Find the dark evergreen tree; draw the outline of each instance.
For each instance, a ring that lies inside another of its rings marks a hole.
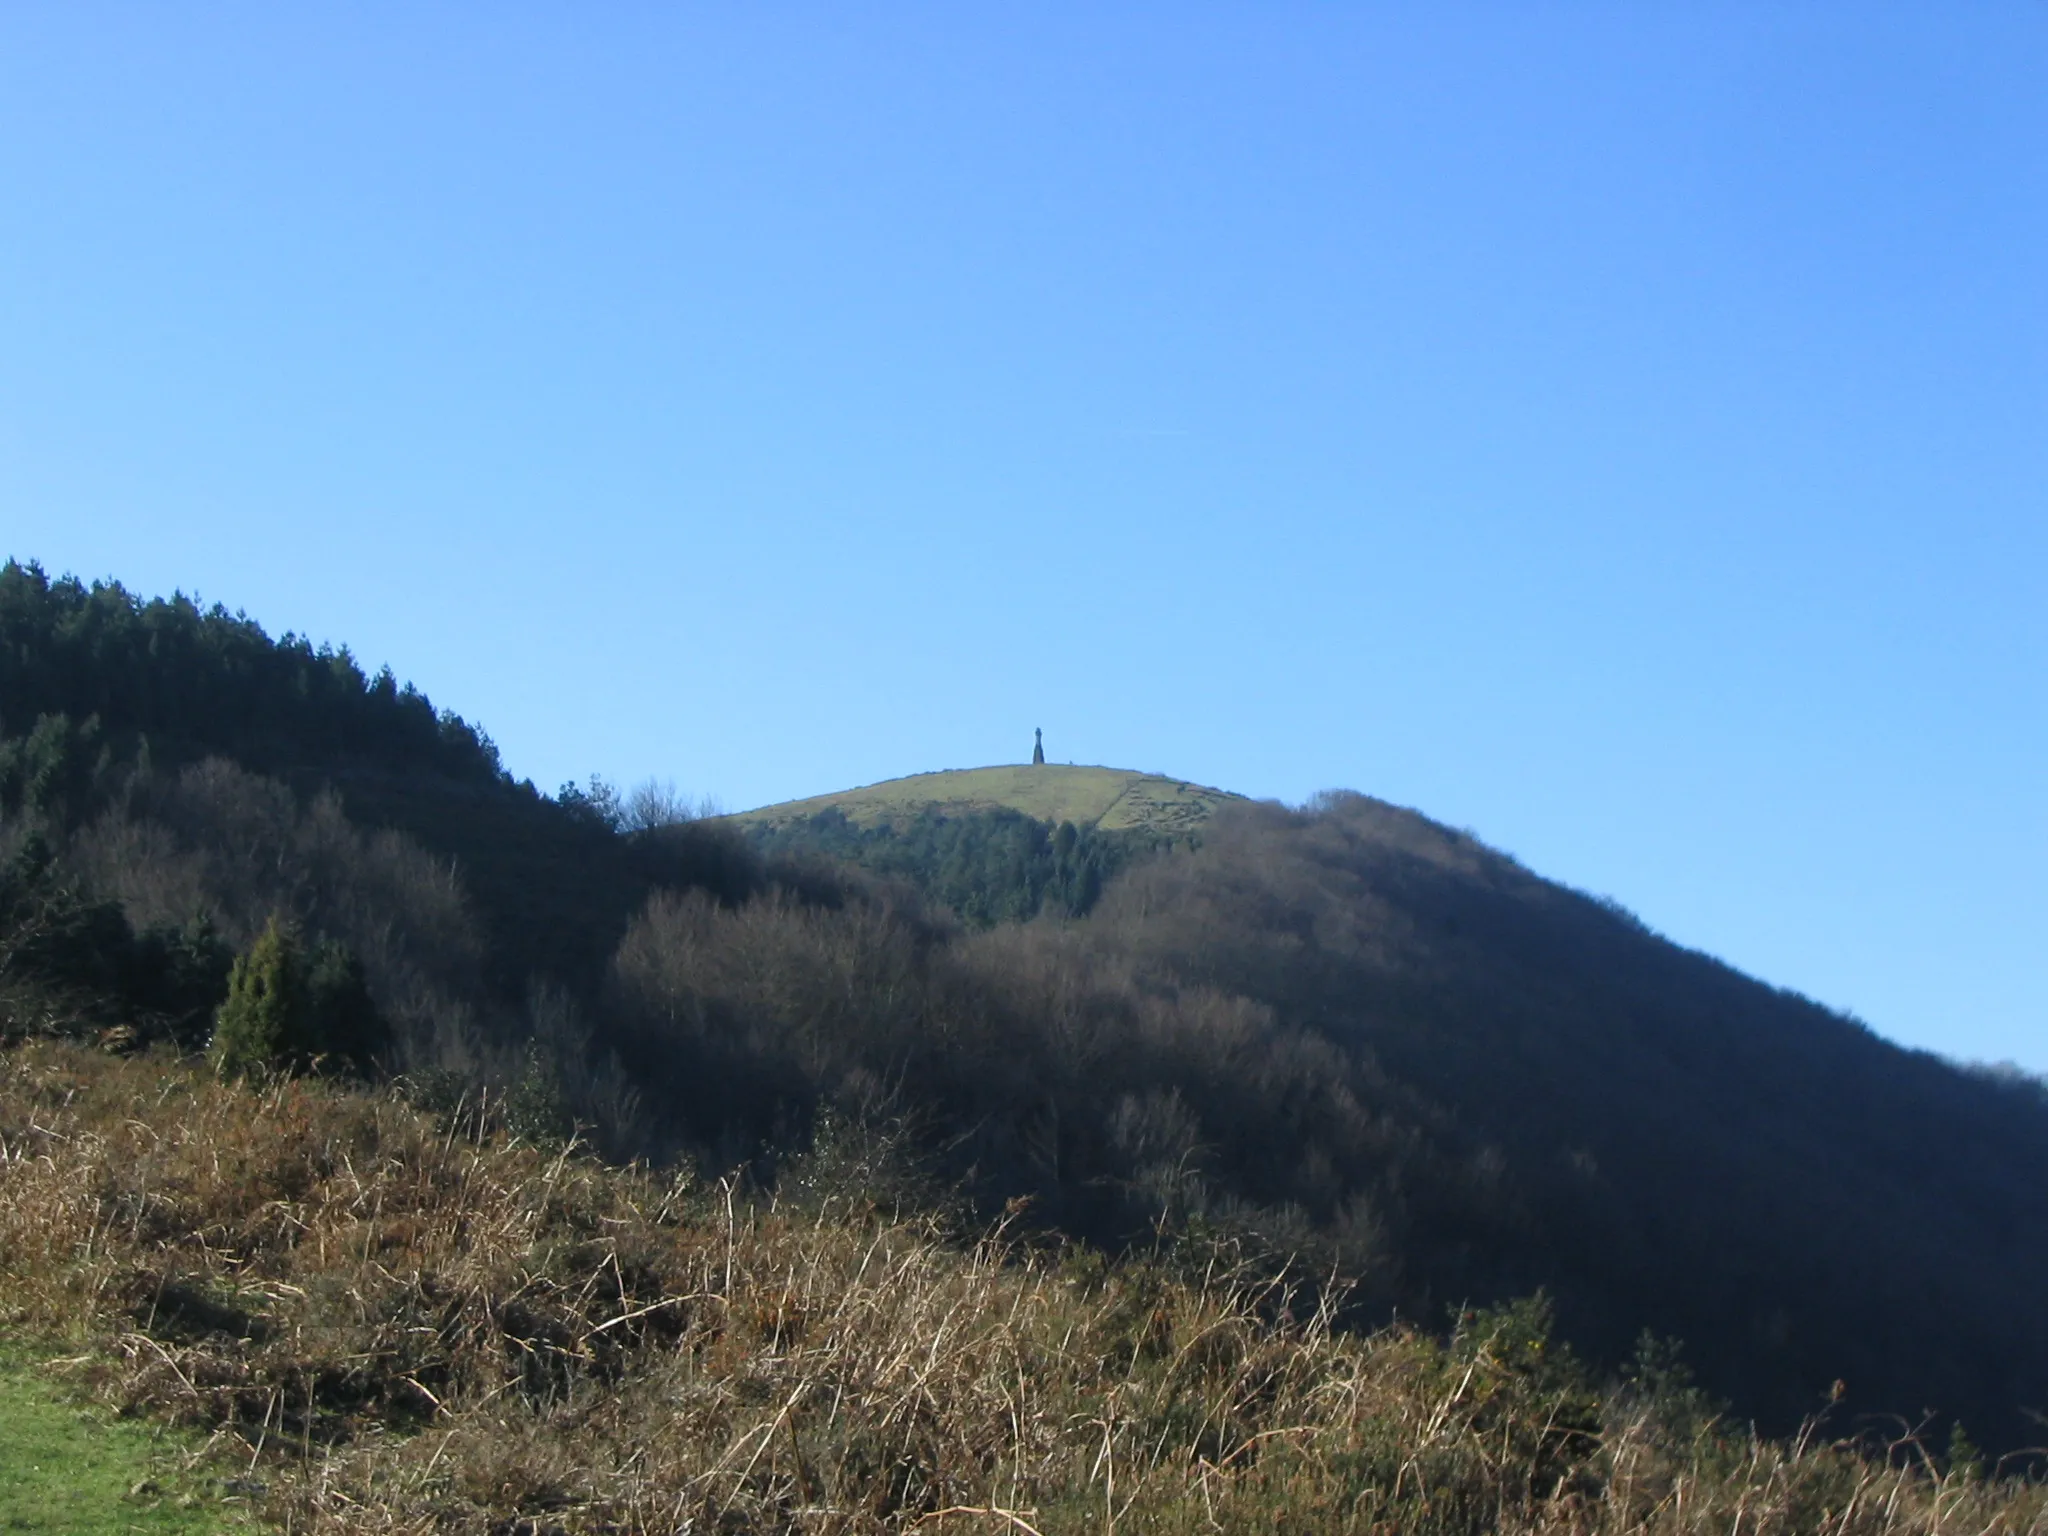
[[[197,1050],[205,1045],[217,1006],[225,999],[234,961],[233,951],[203,916],[179,928],[151,928],[134,937],[127,969],[127,994],[147,1035],[161,1033],[183,1050]]]
[[[10,740],[0,739],[0,816],[26,816],[62,829],[82,820],[111,771],[114,757],[95,714],[77,723],[69,714],[40,714],[27,735]]]
[[[340,944],[327,940],[308,951],[294,925],[275,916],[250,948],[233,966],[226,1000],[220,1007],[209,1055],[222,1076],[238,1077],[313,1070],[368,1072],[389,1042],[388,1028],[371,1002],[360,963]]]
[[[304,958],[298,935],[291,926],[274,917],[249,950],[234,963],[227,998],[221,1006],[209,1052],[215,1068],[224,1077],[260,1076],[289,1069],[309,1054],[310,1038]]]
[[[1068,822],[1056,827],[1005,807],[966,811],[931,809],[889,822],[862,827],[834,807],[806,819],[750,833],[764,856],[810,856],[845,862],[911,884],[928,901],[951,910],[973,927],[1028,920],[1047,910],[1065,916],[1082,916],[1093,906],[1109,876],[1160,843],[1152,834],[1081,829]]]
[[[273,641],[255,621],[217,605],[204,609],[184,595],[144,602],[113,582],[87,586],[73,578],[50,579],[38,565],[10,561],[0,568],[0,733],[23,736],[42,717],[95,718],[125,758],[142,738],[151,741],[159,761],[217,753],[267,771],[347,761],[399,771],[428,771],[470,783],[498,783],[505,777],[488,737],[384,671],[368,678],[345,648],[319,647],[292,633]],[[51,794],[55,762],[76,762],[81,746],[47,739],[36,748],[26,778]]]
[[[391,1045],[391,1030],[371,999],[362,962],[339,941],[327,940],[313,947],[306,969],[306,1006],[311,1059],[333,1070],[344,1070],[367,1077]]]

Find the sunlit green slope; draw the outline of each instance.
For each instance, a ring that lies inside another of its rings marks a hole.
[[[862,788],[759,808],[734,818],[743,823],[778,825],[836,808],[858,825],[871,825],[912,817],[929,808],[969,810],[1008,808],[1041,820],[1109,831],[1142,829],[1171,834],[1193,830],[1209,819],[1216,807],[1240,796],[1156,774],[1108,768],[1044,764],[998,766],[913,775]]]

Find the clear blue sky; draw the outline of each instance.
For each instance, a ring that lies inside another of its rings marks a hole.
[[[2048,1063],[2048,5],[2035,4],[711,6],[0,4],[0,551],[155,594],[179,587],[385,663],[491,731],[519,776],[663,778],[737,808],[932,768],[1020,759],[1042,725],[1052,758],[1147,768],[1287,801],[1349,785],[1470,828],[1545,873],[1619,898],[1668,935],[1954,1056]]]

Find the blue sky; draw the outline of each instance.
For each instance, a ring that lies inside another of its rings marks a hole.
[[[1020,759],[1041,725],[1053,759],[1145,767],[1282,800],[1352,786],[1470,828],[1545,873],[1622,900],[1663,932],[1944,1053],[2048,1068],[2048,504],[2048,5],[208,6],[0,4],[0,551],[152,593],[182,588],[385,663],[491,731],[520,776],[665,780],[738,808],[931,768]]]

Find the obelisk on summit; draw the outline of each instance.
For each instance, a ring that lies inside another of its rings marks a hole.
[[[1042,728],[1035,728],[1034,732],[1035,740],[1032,762],[1033,766],[1039,766],[1045,763],[1042,741]]]

